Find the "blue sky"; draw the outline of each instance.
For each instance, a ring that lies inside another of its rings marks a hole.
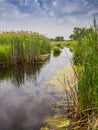
[[[59,35],[65,37],[65,39],[68,39],[69,35],[72,33],[73,27],[77,26],[82,27],[88,27],[91,25],[92,25],[93,18],[95,15],[97,20],[98,18],[98,0],[0,0],[0,31],[15,31],[19,30],[30,31],[38,32],[43,34],[47,36],[48,37],[54,37]]]

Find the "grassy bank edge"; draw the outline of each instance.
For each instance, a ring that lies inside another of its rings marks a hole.
[[[63,130],[67,129],[66,130],[70,129],[77,130],[98,130],[98,97],[97,93],[98,89],[98,70],[97,72],[98,64],[98,35],[96,32],[89,35],[87,35],[84,40],[80,38],[77,42],[75,41],[70,41],[56,42],[52,42],[53,46],[66,47],[70,48],[72,51],[74,55],[73,59],[75,62],[76,67],[72,66],[73,69],[78,82],[78,91],[76,90],[77,91],[73,94],[77,93],[77,96],[75,97],[74,95],[74,100],[77,103],[74,104],[74,108],[67,110],[65,110],[65,116],[69,118],[68,119],[72,120],[68,126],[62,126],[56,129]],[[69,90],[73,91],[71,87],[70,82],[67,81],[68,84],[71,89]],[[62,119],[59,120],[63,123],[64,121],[63,119],[61,120]],[[55,127],[57,127],[56,123],[58,122],[58,121],[55,123]],[[46,122],[49,123],[51,126],[51,123],[50,122]],[[77,97],[78,100],[76,101],[76,97]],[[70,98],[70,95],[68,95],[69,97],[67,98]],[[54,123],[54,122],[55,121],[51,122]],[[44,130],[44,128],[42,129]],[[46,129],[48,130],[48,128]]]
[[[12,65],[27,63],[39,63],[43,61],[45,59],[47,59],[51,50],[51,44],[49,39],[43,35],[37,33],[27,32],[5,32],[0,34],[0,64],[1,66]]]

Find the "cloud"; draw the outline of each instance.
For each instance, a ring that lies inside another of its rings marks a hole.
[[[61,32],[63,35],[67,32],[65,31],[64,30],[64,26],[66,31],[66,28],[69,33],[73,32],[68,30],[72,30],[73,26],[91,26],[88,24],[92,24],[93,16],[95,15],[97,19],[98,15],[98,1],[96,0],[54,0],[0,0],[0,25],[2,30],[6,28],[7,29],[9,29],[9,26],[8,27],[9,23],[11,27],[10,28],[15,29],[20,29],[25,30],[25,29],[29,30],[29,29],[33,30],[37,30],[41,32],[39,33],[43,33],[53,36],[58,34],[58,26],[61,31],[60,27],[62,28],[62,32]],[[51,31],[50,29],[51,27]]]
[[[18,8],[18,7],[12,4],[8,3],[5,1],[6,2],[1,2],[0,7],[0,17],[3,19],[8,19],[6,20],[13,19],[13,20],[16,19],[16,20],[19,19],[23,19],[29,16],[29,14],[27,13],[21,13]]]
[[[88,14],[89,11],[92,11],[94,14],[94,10],[97,10],[98,4],[98,2],[95,0],[91,1],[93,0],[77,0],[79,1],[75,0],[2,0],[0,1],[1,3],[1,8],[5,8],[4,12],[6,12],[10,10],[8,9],[12,10],[9,8],[12,8],[13,12],[13,13],[17,13],[15,11],[19,12],[23,14],[25,14],[25,13],[32,16],[34,14],[43,16],[47,15],[45,16],[52,16],[53,18],[57,18],[65,16],[66,17],[67,15],[72,16],[84,15]],[[1,10],[0,13],[2,13]],[[90,13],[91,15],[93,14],[91,13]]]

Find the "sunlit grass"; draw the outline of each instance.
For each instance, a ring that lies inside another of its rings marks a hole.
[[[98,68],[98,35],[97,33],[93,33],[95,34],[92,34],[88,36],[84,39],[81,39],[78,44],[76,49],[75,52],[76,63],[78,67],[78,75],[79,83],[78,81],[79,94],[80,92],[79,96],[79,100],[82,108],[80,108],[84,110],[92,107],[95,108],[93,107],[98,107],[98,94],[97,96],[98,92],[98,70],[97,72]]]
[[[86,122],[87,128],[95,130],[97,128],[98,128],[97,122],[98,118],[98,33],[96,32],[95,32],[88,35],[86,35],[84,39],[80,38],[77,45],[75,49],[74,55],[75,59],[75,64],[77,65],[78,83],[78,95],[79,105],[80,113],[84,116],[87,121]]]
[[[77,43],[78,42],[69,40],[67,41],[55,41],[51,42],[51,43],[53,47],[56,46],[61,48],[66,47],[70,48],[70,50],[74,52],[75,50],[75,48],[77,44]]]
[[[0,63],[2,60],[2,62],[6,61],[4,62],[9,62],[13,64],[21,63],[26,62],[39,62],[40,58],[42,57],[39,57],[43,54],[45,54],[50,53],[51,49],[51,44],[48,38],[42,35],[37,33],[27,32],[5,32],[1,34],[0,35]]]
[[[5,46],[7,45],[0,45],[0,61],[3,62],[7,62],[9,60],[10,54],[11,53],[10,46],[9,45]]]
[[[60,90],[65,91],[65,96],[67,104],[67,107],[65,111],[65,116],[71,117],[72,121],[68,127],[70,129],[74,129],[79,130],[77,129],[86,130],[90,130],[88,129],[97,130],[98,128],[98,34],[97,32],[93,32],[92,34],[86,35],[84,39],[82,38],[79,39],[79,41],[75,42],[69,44],[68,42],[62,43],[66,46],[71,46],[73,47],[74,59],[76,67],[72,65],[71,67],[66,70],[60,70],[58,71],[59,77],[55,78],[49,82],[51,83],[49,84],[53,83],[57,88],[62,86],[62,88],[66,88],[64,90],[62,89]],[[68,74],[68,70],[72,75],[74,74],[74,76],[71,77],[71,75]],[[61,41],[60,44],[62,44]],[[59,129],[62,130],[62,129],[63,128]]]

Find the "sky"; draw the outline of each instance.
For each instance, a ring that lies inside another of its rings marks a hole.
[[[38,32],[50,38],[54,38],[57,36],[64,36],[65,39],[68,39],[70,35],[71,34],[72,34],[74,26],[75,27],[89,27],[92,25],[93,21],[93,17],[95,16],[97,21],[98,17],[98,0],[0,0],[0,29],[1,33],[3,31],[29,31]]]

